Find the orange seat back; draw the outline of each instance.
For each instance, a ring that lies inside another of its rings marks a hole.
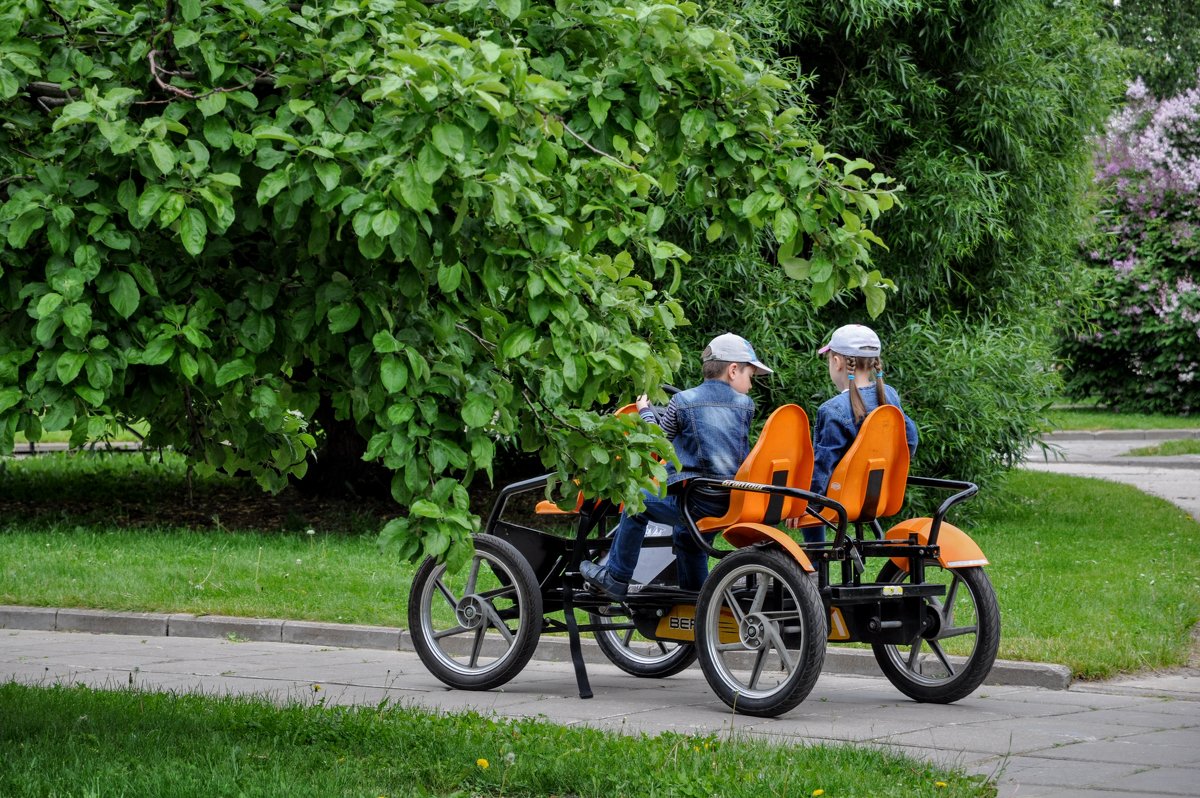
[[[900,509],[903,502],[910,461],[903,413],[895,405],[882,405],[873,410],[865,419],[853,443],[834,470],[830,479],[827,496],[844,505],[850,522],[866,522],[896,514]]]
[[[790,404],[777,408],[767,420],[753,448],[733,478],[738,481],[783,486],[808,490],[813,467],[813,452],[807,415],[798,405]],[[803,515],[807,502],[802,499],[756,492],[733,490],[730,495],[729,509],[724,516],[700,519],[696,524],[701,531],[726,528],[736,523],[763,523],[771,526],[785,519]]]

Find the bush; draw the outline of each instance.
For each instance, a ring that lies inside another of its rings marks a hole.
[[[1109,207],[1101,229],[1088,249],[1087,256],[1094,265],[1098,309],[1085,329],[1067,338],[1064,345],[1066,390],[1073,398],[1096,398],[1125,412],[1192,413],[1200,409],[1200,124],[1200,87],[1160,101],[1154,98],[1139,79],[1130,86],[1127,106],[1111,119],[1098,158],[1097,180],[1108,193]]]

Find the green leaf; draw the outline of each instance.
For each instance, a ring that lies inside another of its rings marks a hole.
[[[390,355],[383,358],[381,364],[381,380],[386,390],[390,393],[397,393],[403,390],[408,381],[409,371],[403,360],[396,356]]]
[[[198,108],[205,117],[210,117],[220,113],[225,109],[227,100],[227,94],[223,92],[214,92],[197,100],[196,104]]]
[[[159,337],[148,342],[144,351],[139,358],[144,365],[159,365],[165,363],[173,356],[176,346],[174,340],[168,337]]]
[[[218,370],[216,374],[215,381],[218,386],[223,386],[229,383],[254,373],[255,369],[254,364],[248,359],[240,358],[225,363]]]
[[[174,169],[176,164],[176,157],[174,151],[167,145],[161,141],[153,140],[147,144],[152,159],[159,170],[162,174],[167,175],[171,173]]]
[[[520,324],[511,326],[501,342],[501,352],[505,358],[512,359],[525,354],[530,350],[536,338],[535,330]]]
[[[9,245],[18,249],[23,248],[33,233],[45,224],[45,211],[39,207],[27,211],[20,216],[10,225],[7,236]]]
[[[330,332],[337,334],[344,333],[355,327],[360,319],[360,310],[357,304],[353,302],[345,302],[331,308],[328,314]]]
[[[274,197],[289,184],[289,174],[285,168],[267,173],[261,181],[256,192],[256,202],[261,206]]]
[[[469,428],[481,428],[491,424],[495,409],[491,395],[483,392],[472,392],[468,397],[462,408],[462,418]]]
[[[182,214],[180,222],[180,232],[181,240],[186,251],[191,255],[196,256],[202,253],[205,247],[207,239],[207,225],[204,215],[200,210],[193,208],[186,208]]]
[[[327,191],[333,191],[339,184],[341,177],[341,167],[336,163],[325,161],[319,161],[313,166],[319,181]]]
[[[17,405],[22,400],[23,394],[19,389],[14,387],[8,387],[10,388],[0,389],[0,414]]]
[[[522,8],[522,0],[496,0],[496,8],[506,17],[510,20],[515,20],[521,14]]]
[[[88,357],[86,353],[78,352],[64,352],[59,356],[55,366],[56,375],[61,383],[68,384],[74,380],[86,363]]]
[[[445,123],[440,123],[433,126],[432,131],[432,143],[441,153],[449,157],[459,156],[463,153],[464,143],[464,137],[461,129],[454,125]]]
[[[45,317],[54,312],[63,302],[63,296],[56,292],[50,292],[43,295],[39,300],[37,306],[37,313],[39,318]]]
[[[128,319],[136,310],[140,301],[140,292],[136,282],[130,274],[123,272],[118,272],[115,277],[113,287],[109,295],[109,299],[113,307],[122,318]]]

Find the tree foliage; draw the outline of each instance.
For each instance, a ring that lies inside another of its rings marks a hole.
[[[149,422],[148,444],[176,446],[202,470],[249,471],[268,489],[303,471],[318,432],[309,421],[326,404],[368,441],[366,456],[392,470],[391,493],[409,512],[386,530],[404,554],[463,555],[466,533],[476,527],[462,483],[477,472],[490,473],[498,441],[514,440],[558,475],[560,495],[573,492],[572,477],[591,493],[638,503],[637,489],[662,471],[648,455],[667,447],[655,431],[598,409],[664,381],[681,363],[675,336],[686,315],[666,289],[703,270],[679,231],[697,224],[714,247],[767,247],[802,283],[805,302],[823,303],[852,288],[878,313],[890,284],[871,268],[872,222],[895,203],[887,181],[865,161],[844,159],[804,133],[789,84],[746,53],[721,16],[690,2],[463,0],[428,5],[412,0],[341,0],[298,6],[267,0],[136,0],[122,4],[76,0],[4,0],[0,22],[0,449],[11,450],[14,434],[70,429],[76,443],[138,418]]]
[[[1125,106],[1110,119],[1098,153],[1097,179],[1107,201],[1107,212],[1086,251],[1095,271],[1099,299],[1089,325],[1064,337],[1066,388],[1072,396],[1083,399],[1097,398],[1121,410],[1175,414],[1195,413],[1200,407],[1200,86],[1158,101],[1140,78],[1131,85]]]
[[[855,153],[875,163],[906,186],[904,208],[881,219],[877,229],[890,248],[875,260],[900,288],[877,324],[884,342],[889,382],[894,382],[923,434],[915,469],[985,482],[1021,459],[1058,384],[1051,367],[1063,304],[1086,287],[1077,244],[1091,224],[1091,137],[1121,92],[1121,49],[1102,33],[1102,4],[1085,0],[938,0],[857,0],[835,3],[806,0],[759,0],[736,4],[748,18],[742,30],[807,92],[810,119],[818,136],[839,150]],[[765,252],[730,256],[725,288],[690,283],[679,297],[690,316],[715,319],[745,333],[786,377],[771,386],[768,401],[793,400],[816,403],[833,389],[813,352],[835,326],[869,317],[860,300],[847,296],[818,310],[793,301],[783,283],[770,295],[731,308],[721,297],[741,284]]]
[[[1163,98],[1174,95],[1195,85],[1200,66],[1200,6],[1192,2],[1176,2],[1172,0],[1114,0],[1106,9],[1106,17],[1122,44],[1134,51],[1130,60],[1133,76],[1138,77],[1156,97]]]

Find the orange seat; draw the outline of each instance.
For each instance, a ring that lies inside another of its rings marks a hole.
[[[813,456],[808,417],[800,406],[789,404],[777,408],[767,420],[754,446],[734,477],[736,481],[807,490],[811,481]],[[723,537],[732,545],[738,548],[772,540],[794,556],[806,570],[813,570],[809,559],[797,543],[775,526],[783,520],[803,516],[808,502],[802,498],[768,493],[738,490],[731,490],[728,510],[723,516],[698,519],[696,526],[701,532],[723,530]]]
[[[865,419],[853,443],[832,473],[826,495],[840,503],[846,510],[849,522],[866,522],[896,514],[903,503],[910,462],[903,412],[895,405],[882,405],[873,410]],[[810,516],[800,525],[815,526],[822,522]],[[824,516],[833,521],[837,517],[826,509]]]

